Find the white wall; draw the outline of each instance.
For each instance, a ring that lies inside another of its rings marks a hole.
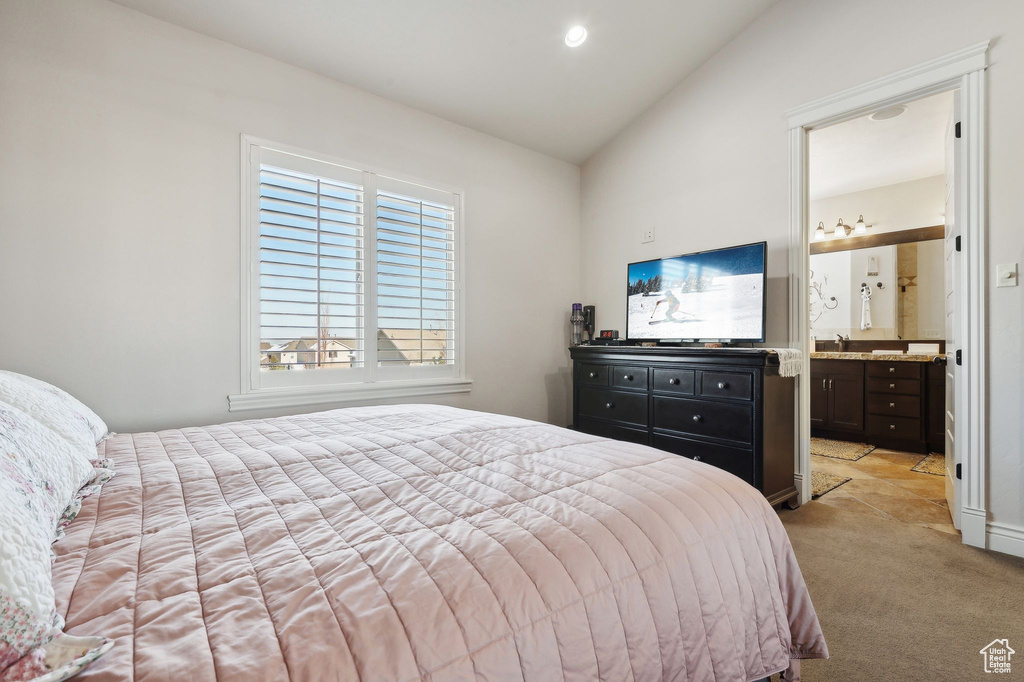
[[[812,227],[823,221],[825,227],[826,239],[830,238],[838,220],[842,218],[847,225],[854,226],[859,215],[863,214],[870,234],[888,232],[940,225],[944,224],[944,207],[946,192],[944,175],[874,188],[856,192],[809,201],[809,222]]]
[[[582,178],[583,298],[603,311],[608,325],[622,328],[624,266],[629,262],[763,239],[769,242],[768,343],[784,344],[788,342],[787,255],[789,216],[789,167],[786,110],[987,39],[993,39],[988,74],[988,258],[991,266],[1024,258],[1024,192],[1020,191],[1024,142],[1024,89],[1019,86],[1024,67],[1024,4],[1015,0],[980,0],[967,5],[956,0],[859,0],[839,3],[808,0],[783,0],[628,127],[584,165]],[[1024,363],[1020,352],[1024,301],[1021,288],[993,288],[988,290],[989,349],[989,507],[992,520],[1024,527],[1024,419]],[[655,225],[657,241],[641,245],[640,227]]]
[[[246,133],[465,189],[468,372],[475,382],[472,392],[444,402],[566,424],[569,406],[567,309],[579,298],[579,169],[287,65],[153,19],[102,0],[4,0],[0,6],[0,326],[0,366],[54,381],[87,402],[118,431],[218,422],[264,415],[227,412],[227,394],[239,392],[239,135]]]
[[[924,339],[945,337],[945,294],[944,243],[941,239],[917,243],[917,275],[918,337]]]

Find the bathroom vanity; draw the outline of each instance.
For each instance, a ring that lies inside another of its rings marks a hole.
[[[811,357],[811,435],[842,440],[863,441],[879,447],[923,453],[944,451],[945,371],[945,356],[941,354],[929,355],[888,354],[884,355],[855,352],[812,352]]]

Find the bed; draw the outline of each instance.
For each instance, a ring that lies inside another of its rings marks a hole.
[[[117,476],[90,498],[54,546],[53,587],[67,633],[110,637],[114,645],[76,680],[396,680],[756,680],[786,669],[801,658],[828,657],[825,642],[785,530],[776,514],[756,490],[722,470],[647,447],[612,441],[522,419],[438,406],[407,405],[357,408],[152,433],[116,434],[98,444],[100,458],[113,460]]]

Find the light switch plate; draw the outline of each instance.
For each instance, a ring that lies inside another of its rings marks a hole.
[[[646,243],[653,242],[655,239],[654,230],[654,226],[647,228],[642,229],[642,235],[641,242]]]
[[[1012,287],[1018,285],[1018,274],[1017,263],[1005,264],[997,265],[996,273],[997,279],[996,287]]]

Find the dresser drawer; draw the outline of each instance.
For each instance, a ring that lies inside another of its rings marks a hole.
[[[753,414],[751,405],[696,400],[692,399],[654,396],[653,428],[668,430],[700,436],[729,440],[741,443],[750,444],[753,440]]]
[[[583,385],[602,386],[609,386],[609,366],[604,365],[580,364],[578,371],[578,377],[579,383]]]
[[[694,370],[689,370],[654,368],[652,371],[652,387],[654,391],[667,392],[679,394],[694,395],[695,378],[695,374]]]
[[[660,434],[655,434],[652,441],[653,447],[696,460],[705,462],[735,475],[750,484],[754,485],[755,463],[755,458],[752,450],[748,450]]]
[[[919,396],[903,395],[881,395],[876,393],[867,395],[867,410],[869,414],[898,417],[921,418],[921,402]]]
[[[869,415],[867,419],[867,433],[871,436],[885,436],[904,439],[911,439],[916,440],[921,438],[921,420],[917,419],[901,417],[891,417],[875,415]]]
[[[896,378],[920,379],[921,375],[921,363],[900,361],[894,362],[872,361],[866,361],[866,376],[871,377]]]
[[[646,390],[648,386],[648,371],[646,367],[609,366],[608,371],[611,376],[611,382],[612,386],[619,388]]]
[[[591,419],[580,419],[575,426],[577,431],[601,437],[642,444],[648,444],[648,431],[630,428]]]
[[[743,372],[725,372],[701,371],[699,395],[709,397],[730,398],[748,400],[752,398],[753,377],[751,373]]]
[[[921,393],[921,381],[914,379],[905,379],[872,377],[867,379],[867,389],[868,393],[909,395],[919,396]]]
[[[584,417],[590,417],[627,423],[647,427],[647,417],[648,395],[644,393],[633,393],[593,388],[580,387],[579,392],[579,416]]]

